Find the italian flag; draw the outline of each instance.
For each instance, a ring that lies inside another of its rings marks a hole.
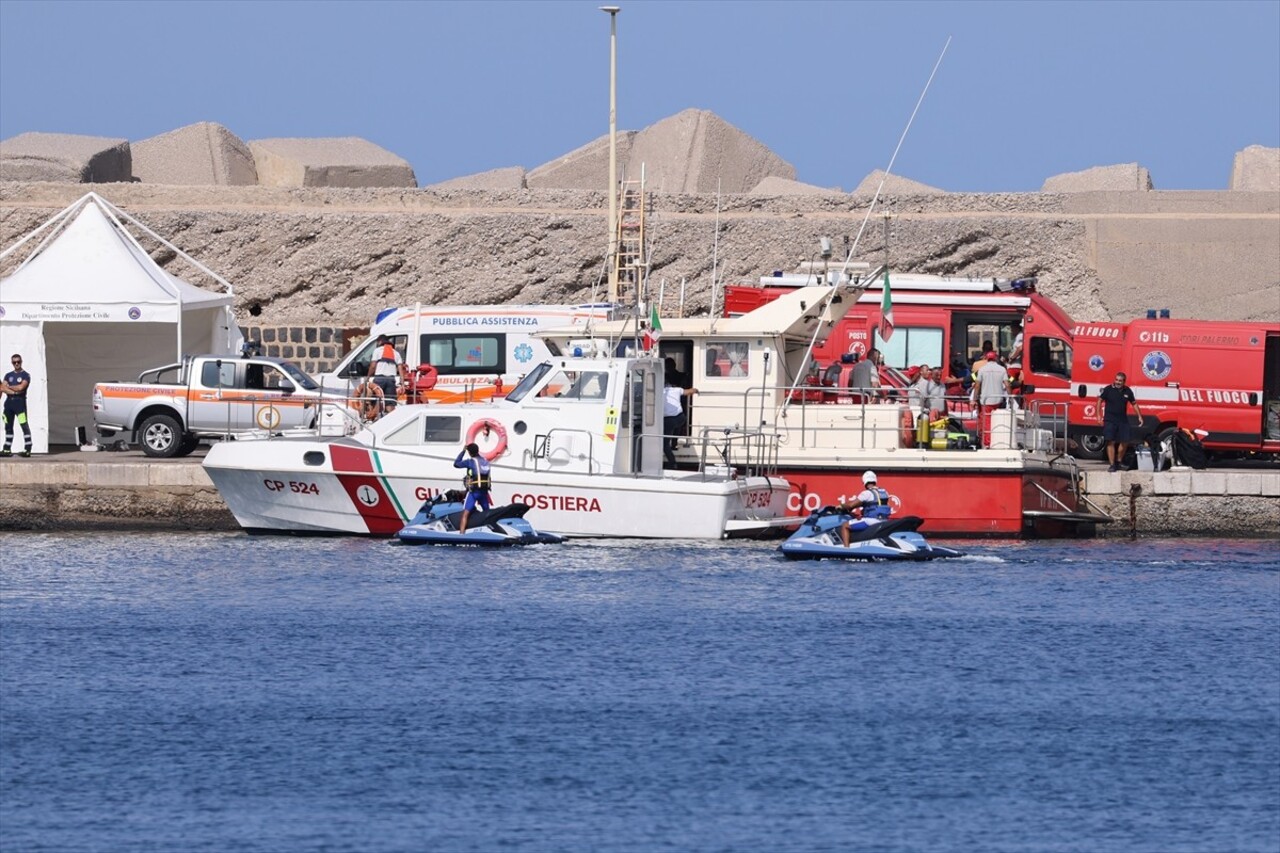
[[[662,328],[657,309],[656,304],[651,305],[651,314],[648,328],[644,331],[643,342],[644,350],[649,351],[655,349],[661,336]]]
[[[879,333],[881,340],[888,341],[894,332],[894,325],[889,274],[886,268],[883,279],[883,287]]]

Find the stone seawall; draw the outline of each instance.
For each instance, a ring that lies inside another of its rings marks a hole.
[[[197,459],[148,461],[137,450],[122,454],[59,454],[41,459],[0,461],[0,530],[158,530],[225,531],[239,528]],[[1158,473],[1087,471],[1086,492],[1092,503],[1115,519],[1115,523],[1097,526],[1098,537],[1148,536],[1155,537],[1175,536],[1280,538],[1280,470],[1206,471],[1176,470]]]
[[[604,193],[572,190],[361,190],[248,187],[171,187],[104,183],[93,188],[235,285],[236,315],[244,325],[368,327],[376,313],[390,305],[562,302],[602,300],[607,208]],[[889,195],[878,208],[853,257],[907,271],[991,277],[1038,276],[1041,289],[1077,320],[1127,320],[1151,307],[1169,308],[1175,318],[1273,320],[1280,301],[1280,192],[1114,191],[1075,193]],[[651,296],[665,283],[664,315],[711,309],[713,260],[720,282],[747,282],[815,257],[820,238],[828,236],[841,256],[856,236],[871,198],[850,194],[775,196],[654,193],[647,216]],[[84,194],[83,184],[2,183],[0,187],[0,246],[8,246]],[[152,252],[167,270],[199,284],[204,282],[166,249]],[[12,271],[17,253],[0,264],[0,277]]]

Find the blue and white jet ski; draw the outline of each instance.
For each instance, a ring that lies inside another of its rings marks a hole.
[[[493,507],[486,511],[472,510],[465,533],[459,533],[465,492],[450,490],[423,504],[418,514],[396,535],[401,543],[416,545],[467,545],[487,547],[562,543],[565,537],[536,530],[523,516],[531,509],[528,504],[518,503]]]
[[[779,548],[788,559],[917,560],[926,560],[964,556],[960,551],[930,544],[917,530],[925,520],[916,516],[893,518],[856,518],[852,513],[829,505],[811,514]],[[839,527],[846,522],[850,522],[851,541],[848,547],[844,546]]]

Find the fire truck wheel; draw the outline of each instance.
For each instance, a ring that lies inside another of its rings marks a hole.
[[[1075,436],[1077,446],[1074,455],[1079,458],[1089,460],[1100,460],[1106,458],[1106,443],[1102,434],[1083,434]]]

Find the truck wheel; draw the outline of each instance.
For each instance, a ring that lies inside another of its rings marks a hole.
[[[1100,433],[1093,434],[1079,434],[1075,435],[1076,448],[1073,455],[1079,458],[1089,460],[1100,460],[1106,458],[1106,442]]]
[[[183,432],[176,418],[167,414],[156,414],[145,419],[139,429],[139,438],[144,454],[154,458],[169,458],[178,454],[183,441]]]
[[[185,433],[178,450],[175,456],[183,457],[188,455],[194,451],[199,445],[199,440],[193,433]]]

